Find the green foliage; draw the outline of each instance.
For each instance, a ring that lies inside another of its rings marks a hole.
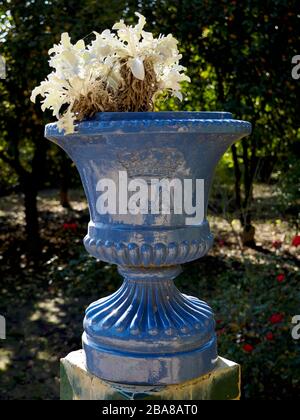
[[[62,32],[68,31],[74,40],[86,36],[86,40],[90,39],[94,30],[101,31],[123,16],[129,22],[134,20],[134,11],[140,11],[147,17],[149,28],[157,35],[161,33],[172,33],[178,38],[185,65],[192,80],[191,86],[185,86],[186,98],[181,104],[178,100],[160,101],[159,110],[222,110],[232,112],[235,117],[252,121],[254,129],[253,137],[243,140],[237,147],[238,158],[234,165],[231,155],[226,156],[226,164],[231,167],[239,165],[241,173],[240,188],[243,180],[245,201],[239,211],[245,210],[251,197],[251,186],[255,179],[268,180],[272,171],[285,169],[282,163],[288,156],[292,144],[296,142],[299,129],[299,91],[300,83],[291,77],[291,58],[298,53],[298,42],[300,35],[298,4],[296,0],[266,2],[246,0],[241,7],[240,2],[229,0],[182,0],[175,2],[156,0],[135,1],[131,0],[117,2],[86,0],[81,2],[60,0],[23,2],[14,0],[1,2],[1,12],[0,25],[3,31],[0,38],[1,52],[6,58],[8,79],[0,82],[0,93],[2,100],[0,104],[0,168],[4,168],[1,187],[12,183],[10,179],[13,170],[13,183],[20,177],[18,162],[31,174],[34,157],[41,162],[47,146],[47,165],[40,165],[39,172],[46,168],[51,170],[40,176],[40,186],[53,184],[51,174],[61,172],[60,161],[43,139],[43,125],[50,120],[49,115],[45,117],[39,112],[39,106],[33,106],[29,100],[30,92],[48,73],[47,52],[49,47],[58,41]]]
[[[212,296],[211,303],[216,309],[219,335],[218,340],[220,354],[224,355],[230,359],[239,361],[243,368],[243,396],[248,399],[262,399],[267,400],[281,399],[285,400],[297,397],[297,389],[300,384],[300,353],[299,343],[291,338],[292,316],[298,312],[300,295],[298,285],[300,277],[296,267],[290,269],[282,284],[277,281],[278,270],[276,266],[280,261],[279,257],[268,263],[262,258],[257,257],[254,261],[244,261],[245,269],[236,270],[235,262],[227,261],[227,271],[219,275],[217,281],[217,288]],[[283,314],[283,321],[273,325],[270,318],[275,314]],[[253,351],[247,353],[244,349],[244,345],[253,346]],[[278,392],[279,386],[281,391],[279,396]]]
[[[282,207],[294,210],[299,218],[300,192],[300,161],[298,156],[292,155],[288,160],[285,170],[280,171],[274,175],[278,178],[278,187],[281,193],[282,203]]]

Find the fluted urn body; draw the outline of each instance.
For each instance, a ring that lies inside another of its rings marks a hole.
[[[251,123],[234,120],[230,113],[172,112],[156,113],[98,113],[94,119],[79,123],[74,134],[65,136],[57,130],[56,124],[46,125],[46,137],[61,146],[76,164],[87,196],[91,218],[84,242],[87,251],[97,259],[118,265],[119,271],[124,278],[123,284],[117,292],[94,303],[87,309],[84,324],[83,345],[86,355],[88,370],[101,378],[121,383],[152,385],[179,383],[209,372],[214,368],[217,358],[217,346],[213,313],[206,303],[196,298],[181,294],[172,281],[181,271],[181,264],[204,256],[212,246],[213,238],[206,217],[209,193],[216,164],[230,145],[251,132]]]

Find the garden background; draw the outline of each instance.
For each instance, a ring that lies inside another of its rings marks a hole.
[[[242,0],[181,0],[176,1],[52,0],[0,1],[0,55],[5,58],[7,78],[0,81],[0,313],[7,319],[7,339],[0,342],[0,399],[57,399],[59,395],[59,358],[80,347],[84,309],[90,302],[115,290],[121,280],[114,267],[94,260],[84,250],[82,243],[89,218],[85,199],[75,167],[62,151],[43,138],[43,125],[51,121],[51,116],[42,114],[39,106],[30,102],[30,92],[49,73],[47,52],[53,44],[59,42],[61,32],[69,32],[73,41],[84,37],[88,41],[92,39],[94,30],[99,32],[110,27],[122,17],[133,22],[135,10],[147,16],[147,29],[156,33],[171,33],[178,39],[184,63],[193,82],[185,88],[185,98],[182,103],[172,100],[160,103],[159,110],[219,110],[232,112],[235,118],[247,120],[253,124],[253,134],[230,149],[218,167],[209,207],[211,225],[216,237],[215,246],[206,258],[186,265],[176,284],[183,290],[207,300],[215,310],[221,355],[242,364],[243,399],[294,399],[299,397],[300,381],[300,342],[291,337],[292,317],[300,313],[299,265],[300,143],[300,81],[292,78],[292,58],[300,53],[300,5],[298,0]]]

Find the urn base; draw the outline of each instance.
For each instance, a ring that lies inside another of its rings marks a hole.
[[[124,282],[120,289],[112,295],[95,302],[87,309],[84,323],[83,348],[86,355],[87,367],[90,372],[101,379],[129,384],[158,385],[177,384],[211,372],[215,366],[218,359],[214,317],[211,308],[204,302],[196,298],[181,293],[176,287],[173,280],[181,271],[180,265],[160,268],[145,268],[119,267],[119,271],[124,277]]]
[[[90,340],[84,332],[83,337],[83,346],[86,356],[86,364],[89,372],[102,379],[114,382],[120,382],[126,384],[149,385],[159,385],[178,384],[204,375],[214,370],[218,359],[216,338],[214,338],[202,348],[183,353],[166,354],[162,355],[136,354],[123,353],[116,351],[111,351],[98,347]]]

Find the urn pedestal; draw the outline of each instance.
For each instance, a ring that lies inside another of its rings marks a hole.
[[[60,361],[61,372],[60,395],[60,400],[87,400],[102,401],[123,400],[124,406],[133,401],[147,401],[151,400],[158,401],[178,401],[189,401],[194,400],[198,401],[207,400],[239,400],[241,393],[241,367],[237,364],[223,358],[219,357],[214,370],[210,373],[194,379],[177,384],[165,385],[147,385],[123,384],[103,380],[87,371],[85,355],[82,349],[71,353]],[[109,406],[114,408],[114,403]],[[132,405],[136,406],[136,402]]]
[[[172,112],[156,113],[100,113],[92,120],[79,123],[74,134],[65,136],[57,130],[56,124],[46,125],[46,137],[61,146],[76,164],[88,199],[91,219],[84,242],[87,251],[96,258],[117,265],[124,281],[120,289],[110,296],[102,298],[88,307],[84,321],[83,347],[88,371],[102,379],[123,384],[152,385],[178,384],[211,372],[216,366],[218,359],[214,317],[211,308],[204,302],[195,297],[184,295],[176,288],[173,281],[181,273],[181,264],[203,257],[212,246],[213,238],[206,217],[209,193],[216,165],[229,146],[251,132],[251,123],[234,120],[230,113]],[[149,191],[163,180],[169,182],[170,200],[167,206],[163,202],[152,212],[153,199],[146,203],[139,200],[140,210],[131,207],[130,198],[134,192],[130,186],[148,186]],[[117,205],[105,213],[101,193],[106,192],[104,184],[115,192]],[[178,187],[182,196],[181,209],[178,203]],[[188,186],[189,197],[185,198],[184,186]]]

